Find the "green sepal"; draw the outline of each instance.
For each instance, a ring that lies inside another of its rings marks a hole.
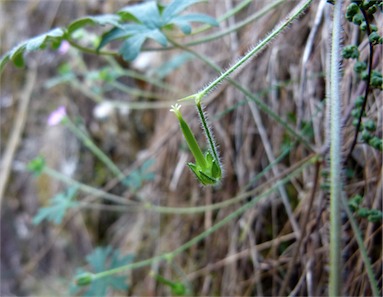
[[[191,163],[191,162],[187,164],[188,166],[193,172],[199,181],[204,185],[214,185],[218,183],[221,177],[221,170],[219,165],[215,159],[212,156],[210,152],[207,152],[205,156],[206,164],[207,164],[206,168],[203,168],[197,164]]]

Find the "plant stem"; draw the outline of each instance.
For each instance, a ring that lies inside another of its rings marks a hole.
[[[129,201],[119,196],[105,192],[105,191],[97,189],[72,179],[49,167],[45,166],[43,172],[45,174],[55,179],[68,185],[75,186],[80,190],[91,195],[95,198],[100,197],[106,200],[112,201],[120,205],[126,205],[139,206],[139,204],[135,202]]]
[[[342,194],[342,199],[343,207],[345,210],[349,219],[349,221],[354,232],[355,238],[358,244],[361,255],[364,263],[368,278],[369,278],[371,289],[373,293],[373,296],[382,296],[380,292],[379,291],[379,287],[374,274],[370,259],[369,258],[366,248],[364,244],[361,231],[357,224],[357,223],[351,211],[350,210],[346,200],[344,196]]]
[[[296,19],[297,19],[304,10],[311,4],[312,0],[305,0],[301,5],[296,7],[296,8],[287,18],[287,19],[282,22],[264,39],[257,45],[241,58],[240,60],[230,67],[223,73],[206,87],[198,93],[198,94],[201,99],[209,93],[219,84],[228,77],[235,71],[247,62],[262,50],[276,37]]]
[[[97,147],[87,135],[83,132],[67,117],[64,121],[64,124],[81,140],[86,147],[90,149],[93,154],[102,162],[106,165],[109,169],[120,181],[124,179],[125,177],[124,173],[116,166],[104,152]]]
[[[261,110],[267,114],[278,123],[282,125],[287,131],[291,135],[303,143],[310,151],[315,152],[315,150],[312,146],[309,141],[305,139],[306,138],[294,130],[287,122],[280,118],[280,116],[270,109],[268,105],[263,102],[254,94],[248,89],[244,87],[236,81],[228,77],[227,81],[243,93],[247,97],[245,101],[251,100],[255,102]],[[191,49],[175,42],[175,41],[169,39],[170,42],[179,48],[189,52],[218,72],[222,72],[221,71],[220,67],[206,57],[199,53],[198,53]],[[187,97],[181,99],[182,101],[192,99],[198,98],[198,94],[194,94]]]
[[[210,132],[204,113],[201,106],[201,102],[199,100],[196,105],[197,105],[197,109],[199,114],[202,125],[205,132],[206,137],[209,143],[211,152],[212,153],[214,157],[216,162],[219,162],[219,159],[217,150],[213,136]]]
[[[126,271],[143,267],[166,260],[172,260],[176,256],[180,254],[222,227],[235,218],[242,214],[246,211],[251,208],[269,193],[264,193],[256,197],[255,197],[250,201],[234,211],[217,223],[181,246],[170,252],[159,255],[142,261],[140,261],[123,266],[113,269],[94,274],[93,276],[93,280],[99,279],[105,277]],[[290,180],[298,171],[286,177]],[[316,156],[312,157],[308,159],[306,164],[311,164],[308,161]],[[300,167],[302,170],[305,166]],[[279,181],[280,184],[283,181]],[[270,192],[270,188],[269,190],[266,192]]]
[[[329,292],[329,296],[339,296],[341,292],[341,249],[340,236],[341,231],[340,210],[341,188],[341,118],[340,71],[340,51],[342,11],[342,0],[336,0],[334,8],[331,55],[330,86],[330,162],[330,249],[330,269]]]

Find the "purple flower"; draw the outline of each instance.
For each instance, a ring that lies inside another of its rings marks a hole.
[[[50,126],[54,126],[58,124],[65,118],[67,114],[66,113],[66,108],[63,106],[61,106],[58,108],[49,115],[47,123]]]
[[[58,52],[62,55],[66,54],[69,51],[70,45],[68,41],[64,40],[64,42],[63,40],[58,50]]]

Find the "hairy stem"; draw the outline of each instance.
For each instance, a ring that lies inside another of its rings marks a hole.
[[[333,26],[332,39],[330,81],[330,158],[330,245],[330,269],[329,292],[329,296],[339,296],[341,292],[341,248],[340,237],[341,233],[340,210],[341,188],[341,101],[340,88],[340,49],[342,12],[342,0],[336,0],[334,7]]]

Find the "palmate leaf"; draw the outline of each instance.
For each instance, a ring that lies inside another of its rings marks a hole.
[[[163,19],[165,23],[169,23],[174,17],[183,11],[190,6],[196,3],[201,2],[203,2],[200,0],[175,0],[173,1],[167,5],[162,14]]]
[[[60,224],[66,213],[68,209],[78,206],[79,202],[72,201],[76,195],[77,191],[77,187],[70,187],[67,191],[58,194],[51,199],[50,205],[46,207],[40,208],[38,212],[34,217],[32,221],[34,225],[40,224],[43,220],[47,220],[56,224]]]
[[[129,24],[114,28],[105,34],[102,38],[98,50],[113,40],[124,39],[119,52],[125,60],[132,60],[136,58],[139,53],[144,42],[149,38],[154,40],[163,46],[167,45],[167,37],[162,33],[162,29],[170,25],[178,26],[184,34],[190,34],[192,30],[190,22],[197,22],[206,23],[216,27],[218,24],[214,18],[204,14],[191,14],[180,16],[179,14],[188,7],[200,1],[194,0],[174,0],[165,7],[160,7],[156,1],[151,1],[123,8],[118,13],[123,20],[133,20],[137,25]]]
[[[86,260],[89,266],[92,273],[96,273],[120,267],[128,264],[132,262],[134,258],[133,255],[130,254],[123,256],[120,254],[119,250],[114,250],[109,246],[105,247],[99,247],[95,249],[92,253],[86,256]],[[126,284],[126,277],[122,276],[109,276],[94,280],[91,283],[81,295],[84,296],[106,296],[108,288],[112,288],[121,291],[128,289],[128,284]],[[81,287],[74,285],[70,289],[71,296],[80,292]],[[77,275],[81,274],[86,271],[82,269],[77,269]]]
[[[60,28],[56,28],[46,33],[33,38],[26,41],[16,46],[10,51],[3,56],[0,60],[0,73],[2,72],[4,67],[9,60],[13,61],[14,64],[18,67],[24,67],[24,55],[32,51],[43,49],[50,45],[54,48],[58,47],[63,39],[65,34],[64,30]]]
[[[152,171],[150,171],[150,167],[154,164],[155,160],[153,159],[148,159],[136,170],[132,172],[128,175],[124,181],[124,184],[128,186],[132,191],[136,191],[142,186],[144,182],[154,180],[156,174]]]

